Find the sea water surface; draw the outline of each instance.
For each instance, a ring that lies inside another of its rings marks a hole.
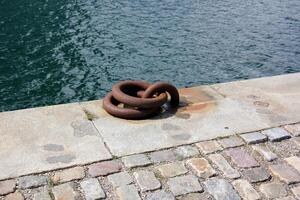
[[[294,0],[141,0],[54,0],[0,0],[0,111],[4,111],[32,107],[102,98],[110,89],[113,84],[121,80],[130,79],[144,80],[152,82],[164,80],[172,83],[179,87],[185,87],[203,84],[208,84],[296,72],[300,72],[300,0]]]

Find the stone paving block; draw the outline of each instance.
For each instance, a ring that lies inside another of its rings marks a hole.
[[[270,175],[264,168],[260,167],[255,167],[257,168],[252,168],[243,170],[242,173],[243,177],[252,183],[262,182],[263,181],[267,180],[271,177]]]
[[[106,197],[106,195],[101,186],[97,178],[88,178],[90,179],[86,179],[82,181],[81,181],[80,185],[82,189],[86,200],[91,200],[102,199]]]
[[[12,179],[10,180],[0,181],[0,195],[3,195],[14,192],[16,187],[16,181]]]
[[[285,161],[290,165],[295,168],[299,173],[300,171],[300,157],[296,156],[292,156],[292,157],[285,158]]]
[[[221,151],[223,149],[219,143],[217,141],[213,140],[211,141],[205,141],[197,143],[196,145],[199,149],[201,152],[202,153],[206,155],[206,154],[213,153],[217,151]]]
[[[239,179],[232,182],[232,183],[234,187],[238,192],[242,199],[249,200],[257,200],[261,198],[260,196],[248,181],[243,179]]]
[[[289,133],[285,130],[282,128],[271,128],[273,129],[268,129],[261,132],[264,134],[268,137],[271,142],[275,142],[290,138],[291,137]]]
[[[6,198],[3,199],[8,200],[24,200],[24,196],[18,191],[17,191],[13,193],[11,193],[4,197]]]
[[[288,197],[278,198],[275,200],[296,200],[296,198],[292,196],[286,196]]]
[[[129,184],[133,183],[133,179],[132,178],[128,173],[129,172],[118,172],[120,173],[113,174],[108,176],[108,181],[112,184],[114,188],[125,185],[129,185]]]
[[[222,146],[222,147],[226,149],[227,148],[231,148],[240,146],[244,145],[244,143],[242,139],[236,136],[231,136],[231,137],[220,139],[219,142]]]
[[[179,199],[181,200],[212,200],[211,196],[208,193],[204,192],[202,193],[192,193],[185,195],[184,196]]]
[[[261,133],[259,132],[253,132],[251,133],[241,134],[240,137],[248,144],[255,144],[267,141],[267,137]]]
[[[205,187],[206,185],[207,190],[215,199],[216,200],[240,200],[240,198],[239,196],[228,181],[224,179],[210,179],[204,182]]]
[[[122,167],[121,163],[118,161],[114,161],[115,160],[111,161],[106,161],[89,165],[88,168],[88,172],[92,177],[103,176],[110,174],[115,173],[120,171]]]
[[[116,194],[119,199],[120,200],[141,200],[140,195],[139,197],[138,191],[135,187],[134,185],[127,185],[119,187],[116,190]]]
[[[288,125],[284,126],[285,129],[294,136],[300,136],[300,123],[298,123],[296,124]]]
[[[266,198],[270,199],[279,198],[283,197],[287,195],[287,192],[284,187],[283,184],[274,182],[270,182],[272,183],[266,183],[262,184],[259,186],[259,190],[266,196]]]
[[[276,159],[277,159],[277,155],[270,150],[270,149],[263,145],[255,145],[251,147],[253,148],[253,150],[258,153],[258,154],[264,158],[264,160],[268,161],[272,161]]]
[[[188,171],[182,162],[173,162],[175,163],[170,163],[158,166],[156,168],[160,173],[163,177],[167,177],[168,178],[178,176],[184,174],[186,174]]]
[[[152,161],[156,163],[160,162],[169,161],[175,161],[176,159],[176,157],[173,151],[169,150],[161,150],[163,151],[158,151],[154,152],[149,155]]]
[[[55,172],[54,177],[53,175],[52,180],[54,184],[67,182],[69,181],[76,180],[84,178],[85,174],[84,169],[83,167],[73,167],[75,168],[66,169],[61,171]]]
[[[239,178],[240,176],[239,172],[230,166],[230,165],[226,160],[221,154],[211,154],[213,155],[209,155],[209,159],[220,169],[227,178],[236,179],[234,178]]]
[[[245,151],[245,150],[237,148],[232,149],[226,150],[226,153],[237,166],[243,168],[247,168],[259,166],[259,165],[256,160]]]
[[[182,159],[189,158],[195,156],[199,154],[199,150],[195,147],[188,145],[190,146],[181,146],[175,149],[174,152],[176,156],[178,159]]]
[[[216,171],[214,170],[206,159],[202,158],[192,158],[187,161],[187,163],[196,173],[199,177],[204,178],[212,177],[212,176],[216,175]]]
[[[171,178],[170,178],[167,183],[172,193],[176,196],[182,195],[195,192],[199,192],[203,191],[203,190],[197,178],[198,177],[196,177],[192,175],[187,175],[183,176]]]
[[[295,195],[297,199],[300,199],[300,186],[295,186],[297,187],[294,187],[291,189],[293,194]]]
[[[158,190],[160,191],[156,191],[151,193],[146,196],[146,200],[175,200],[175,199],[173,195],[162,190]]]
[[[134,172],[133,174],[136,180],[136,181],[142,192],[149,191],[157,189],[161,187],[161,184],[157,178],[156,178],[154,173],[150,171],[137,171],[139,172]]]
[[[46,187],[45,189],[44,187],[44,189],[40,191],[33,194],[33,200],[51,200],[51,195],[50,197],[49,192]]]
[[[291,139],[294,143],[300,147],[300,137],[295,137]]]
[[[35,175],[32,175],[28,176],[20,177],[18,183],[19,187],[23,189],[30,188],[32,188],[42,186],[47,184],[47,176],[41,175],[43,176]]]
[[[74,200],[79,198],[79,194],[73,189],[70,183],[63,183],[65,184],[58,185],[54,187],[53,188],[52,190],[54,197],[55,200],[60,200],[64,199],[69,200]]]
[[[269,166],[270,171],[281,180],[288,184],[296,183],[300,182],[300,175],[295,169],[288,165],[282,164],[277,164]]]
[[[137,154],[128,156],[122,158],[122,162],[124,163],[125,167],[129,168],[140,167],[146,166],[151,164],[151,162],[148,157],[144,154]]]

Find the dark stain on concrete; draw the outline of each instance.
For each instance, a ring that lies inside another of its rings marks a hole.
[[[260,99],[260,97],[256,95],[251,94],[251,95],[246,96],[250,99],[256,100]]]
[[[56,151],[54,152],[60,151],[64,151],[64,146],[63,145],[53,144],[45,144],[47,145],[43,145],[43,149],[47,151]]]
[[[283,122],[287,120],[288,119],[284,116],[277,114],[273,114],[275,115],[270,115],[269,118],[271,122]]]
[[[178,114],[177,112],[175,116],[182,119],[189,119],[191,116],[191,114],[187,113],[182,113],[178,112]]]
[[[255,101],[254,100],[253,105],[261,107],[269,107],[270,104],[268,102],[260,101]]]
[[[177,135],[172,135],[171,137],[176,140],[187,140],[192,136],[188,134],[175,134]]]
[[[269,114],[267,115],[275,114],[273,112],[268,109],[264,108],[256,108],[256,112],[260,114]]]
[[[66,155],[53,156],[46,158],[46,161],[51,164],[58,163],[69,163],[75,159],[76,158],[75,156],[70,154],[66,154]]]
[[[96,129],[91,121],[74,121],[76,122],[72,122],[71,126],[73,127],[74,131],[74,136],[77,137],[81,137],[89,135],[90,136],[97,136],[98,134],[97,130]]]
[[[167,131],[172,130],[180,130],[181,128],[182,127],[169,123],[165,123],[163,124],[162,125],[162,129],[165,130],[169,130]]]

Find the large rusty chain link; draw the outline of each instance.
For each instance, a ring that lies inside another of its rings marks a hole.
[[[127,119],[143,119],[151,116],[157,113],[161,110],[161,106],[168,101],[168,97],[167,92],[171,98],[170,103],[173,107],[178,106],[179,102],[179,94],[177,89],[172,85],[168,83],[164,82],[159,82],[152,84],[146,82],[140,81],[132,81],[128,80],[115,84],[112,88],[112,92],[107,94],[103,101],[103,108],[110,114],[116,117]],[[123,104],[123,107],[118,105]]]

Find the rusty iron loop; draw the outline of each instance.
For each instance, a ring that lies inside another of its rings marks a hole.
[[[125,104],[133,107],[146,108],[160,107],[161,106],[165,103],[167,102],[167,97],[166,93],[162,93],[157,97],[153,98],[149,98],[149,97],[146,99],[138,97],[133,96],[126,94],[126,90],[128,92],[134,91],[134,89],[137,89],[136,93],[137,92],[145,90],[152,85],[148,83],[140,81],[122,81],[122,82],[115,84],[112,88],[112,94],[115,99]]]
[[[161,110],[161,106],[168,101],[168,97],[167,92],[171,98],[170,102],[172,106],[178,106],[179,102],[179,94],[176,88],[172,85],[168,83],[163,82],[159,82],[154,84],[150,84],[146,82],[140,81],[123,81],[116,84],[112,87],[112,92],[107,94],[103,101],[103,108],[110,114],[117,117],[127,119],[143,119],[151,116],[157,113]],[[123,104],[124,106],[120,108],[119,104]]]

